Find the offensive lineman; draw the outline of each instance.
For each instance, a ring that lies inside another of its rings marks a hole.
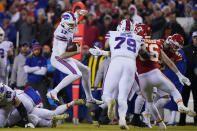
[[[72,58],[71,57],[80,53],[81,51],[81,46],[77,44],[76,43],[77,49],[78,50],[71,52],[67,52],[66,50],[67,46],[73,42],[73,34],[76,32],[77,28],[76,26],[78,21],[78,17],[82,15],[83,16],[89,13],[85,10],[80,10],[74,13],[70,12],[67,12],[63,13],[61,17],[61,21],[54,33],[52,56],[51,57],[51,64],[56,68],[62,72],[66,74],[68,74],[54,89],[47,93],[47,97],[57,101],[59,101],[57,97],[58,92],[65,87],[74,81],[82,77],[82,84],[86,95],[87,103],[97,104],[101,104],[104,103],[93,98],[91,93],[90,72],[89,68],[77,60],[76,60]]]
[[[7,62],[8,56],[12,56],[13,54],[13,43],[9,41],[4,41],[5,34],[4,30],[0,27],[0,82],[7,83],[8,81],[7,66]]]
[[[125,118],[128,107],[127,106],[127,99],[132,86],[134,82],[134,78],[136,70],[136,58],[139,52],[140,53],[144,54],[145,52],[141,49],[143,49],[143,44],[144,44],[141,36],[138,36],[133,33],[133,29],[134,27],[130,20],[122,20],[118,26],[116,31],[110,31],[105,37],[110,38],[106,40],[110,47],[110,52],[105,51],[103,51],[97,48],[95,49],[91,48],[89,51],[94,55],[98,55],[100,54],[105,55],[109,55],[109,53],[111,53],[111,60],[106,77],[104,81],[103,91],[103,95],[102,97],[103,101],[107,103],[108,107],[108,115],[109,119],[113,120],[114,119],[115,109],[115,103],[116,105],[115,99],[119,99],[118,100],[119,125],[121,129],[129,129],[129,127],[127,126]]]

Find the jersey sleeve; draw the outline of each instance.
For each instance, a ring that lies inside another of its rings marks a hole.
[[[30,58],[27,58],[25,62],[25,66],[30,66]]]
[[[40,66],[44,67],[47,67],[47,61],[43,56],[42,65]]]
[[[13,43],[9,41],[6,41],[6,46],[5,47],[6,51],[8,51],[14,48]]]
[[[110,30],[105,36],[106,39],[109,39],[110,37]]]

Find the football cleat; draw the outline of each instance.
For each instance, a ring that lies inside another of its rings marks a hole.
[[[186,107],[182,104],[178,104],[178,111],[182,113],[186,113],[187,115],[191,117],[195,117],[196,116],[196,112],[195,112],[190,109]]]
[[[159,128],[162,130],[166,130],[167,128],[164,122],[162,120],[159,124]]]
[[[120,117],[119,121],[119,125],[120,129],[127,130],[129,130],[129,127],[127,126],[125,118],[121,117]]]
[[[95,105],[100,105],[104,103],[105,102],[97,100],[93,98],[89,100],[86,100],[86,106],[89,107]]]
[[[52,128],[55,128],[57,126],[57,122],[58,120],[62,120],[68,118],[69,116],[69,114],[64,114],[60,115],[56,115],[52,116]]]
[[[87,102],[83,99],[79,99],[77,100],[73,100],[73,106],[80,105],[78,106],[82,105],[85,105],[86,103]]]
[[[116,102],[115,99],[111,99],[110,101],[109,99],[107,103],[108,107],[108,118],[111,120],[113,120],[115,116],[115,106]]]
[[[47,98],[49,98],[55,101],[58,101],[59,103],[59,99],[57,97],[57,93],[56,92],[52,90],[53,91],[49,91],[47,94]]]

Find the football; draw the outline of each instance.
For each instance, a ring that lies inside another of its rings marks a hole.
[[[78,51],[77,50],[77,45],[75,44],[81,44],[78,42],[72,42],[68,44],[66,50],[68,52]]]

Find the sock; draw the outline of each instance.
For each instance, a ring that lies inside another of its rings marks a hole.
[[[65,105],[61,105],[57,107],[54,111],[55,115],[59,115],[64,113],[68,108],[68,104],[63,104]]]
[[[82,84],[85,92],[86,98],[87,100],[91,100],[93,97],[92,98],[91,87],[90,74],[91,73],[87,70],[87,71],[81,73],[83,73],[82,78]]]
[[[171,111],[170,114],[170,121],[167,123],[170,124],[175,123],[176,115],[176,111]]]
[[[134,113],[136,114],[140,114],[141,111],[145,101],[144,98],[143,99],[141,95],[138,95],[135,102],[135,106]]]
[[[69,74],[71,75],[66,76],[55,88],[53,91],[55,91],[57,93],[62,89],[69,85],[70,84],[74,81],[80,78],[80,75],[73,74]]]
[[[147,105],[154,119],[159,123],[163,120],[162,119],[157,108],[156,107],[153,102],[147,102]]]
[[[160,114],[162,119],[164,119],[164,111],[163,106],[167,104],[170,100],[170,98],[160,98],[155,104],[155,105],[157,108]]]
[[[169,93],[173,98],[176,103],[182,102],[182,97],[178,90],[176,88],[166,93]]]

